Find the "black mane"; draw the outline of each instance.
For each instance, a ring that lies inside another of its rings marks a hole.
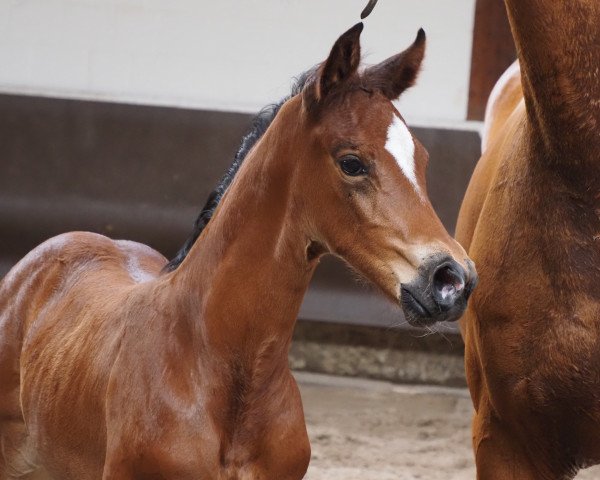
[[[210,194],[201,212],[195,222],[192,233],[174,258],[162,269],[167,272],[175,270],[183,261],[210,220],[221,199],[235,176],[248,153],[262,136],[271,124],[284,103],[291,98],[301,92],[307,82],[311,79],[314,69],[310,69],[295,79],[290,94],[274,104],[268,105],[261,110],[253,120],[251,130],[244,136],[232,163],[216,187]]]

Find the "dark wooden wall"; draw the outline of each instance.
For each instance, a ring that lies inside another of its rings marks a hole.
[[[468,120],[482,120],[484,116],[486,103],[493,86],[504,71],[516,58],[516,52],[505,7],[503,0],[477,0],[476,5],[472,57],[468,111]]]

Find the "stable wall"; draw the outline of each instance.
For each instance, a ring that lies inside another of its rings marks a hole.
[[[2,0],[0,9],[0,92],[69,98],[107,100],[120,102],[242,112],[252,112],[287,94],[291,77],[324,59],[336,38],[357,20],[367,0],[222,0],[216,1],[176,0]],[[419,27],[424,27],[428,35],[428,51],[419,85],[401,99],[401,111],[411,125],[453,125],[466,119],[475,0],[381,0],[367,21],[363,37],[363,52],[367,62],[376,63],[411,44]]]

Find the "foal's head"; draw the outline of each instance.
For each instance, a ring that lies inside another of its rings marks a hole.
[[[415,81],[424,54],[426,34],[420,31],[415,42],[405,51],[359,74],[360,52],[359,37],[363,24],[357,24],[338,39],[326,61],[314,72],[301,77],[290,98],[263,110],[256,119],[252,130],[244,139],[232,165],[208,200],[196,222],[194,232],[174,259],[165,267],[165,271],[175,270],[182,263],[212,217],[239,171],[246,158],[263,156],[275,158],[279,190],[289,192],[294,212],[290,226],[305,236],[306,258],[310,263],[326,252],[338,255],[380,287],[388,296],[401,305],[409,322],[418,325],[457,319],[465,309],[467,300],[477,281],[475,270],[462,247],[448,235],[432,208],[427,196],[425,178],[428,154],[423,147],[412,135],[392,102]]]
[[[338,255],[377,285],[390,297],[401,305],[409,322],[418,325],[457,319],[465,309],[468,298],[477,281],[475,269],[464,250],[445,230],[428,199],[425,181],[428,153],[412,135],[392,101],[415,82],[425,50],[425,33],[420,30],[414,43],[405,51],[359,73],[360,53],[359,37],[363,24],[358,24],[342,35],[334,45],[329,56],[299,94],[284,105],[276,120],[289,123],[290,142],[294,142],[296,170],[297,203],[303,205],[303,220],[307,226],[307,256],[311,258],[327,251]]]

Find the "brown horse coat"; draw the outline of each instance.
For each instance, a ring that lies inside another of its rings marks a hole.
[[[600,462],[600,73],[600,3],[595,0],[554,1],[550,0],[506,0],[521,65],[511,67],[496,87],[488,105],[482,157],[477,166],[462,205],[456,235],[479,266],[480,284],[461,323],[466,348],[467,377],[476,411],[472,430],[479,479],[571,479],[580,467]]]

